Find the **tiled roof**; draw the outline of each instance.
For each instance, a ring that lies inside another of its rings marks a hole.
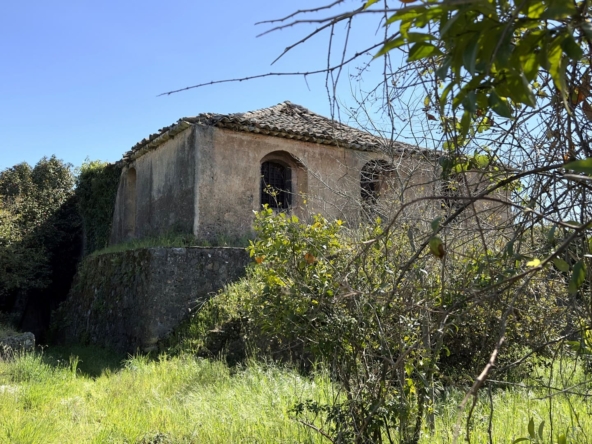
[[[242,113],[226,114],[204,113],[194,117],[183,118],[173,125],[163,128],[157,133],[151,135],[137,144],[128,152],[124,156],[124,160],[132,160],[142,155],[147,151],[155,148],[180,132],[193,125],[202,125],[285,138],[322,144],[338,146],[365,151],[377,151],[417,153],[427,151],[414,146],[398,142],[392,142],[317,114],[304,107],[287,101],[268,108]]]

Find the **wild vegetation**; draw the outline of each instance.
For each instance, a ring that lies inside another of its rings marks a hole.
[[[42,159],[33,167],[23,163],[0,172],[0,311],[12,313],[15,322],[22,325],[27,322],[27,313],[36,318],[34,323],[48,325],[50,311],[61,298],[65,297],[79,257],[81,225],[73,189],[74,175],[72,166],[52,157]],[[29,328],[36,327],[29,324]]]
[[[254,261],[245,278],[208,302],[177,335],[178,348],[212,358],[222,354],[230,365],[245,355],[294,363],[305,372],[317,365],[326,368],[335,384],[336,395],[323,403],[311,399],[299,401],[295,410],[305,423],[308,418],[324,418],[320,432],[333,442],[417,442],[427,429],[435,433],[435,413],[441,393],[470,383],[496,344],[500,318],[510,302],[520,308],[508,316],[505,334],[507,342],[499,354],[497,367],[490,370],[492,379],[516,384],[528,377],[534,365],[553,365],[556,349],[550,345],[563,336],[565,325],[583,315],[563,295],[568,277],[559,270],[549,270],[544,279],[519,282],[520,294],[513,289],[501,294],[488,289],[490,285],[519,270],[529,270],[529,258],[510,255],[505,242],[498,242],[498,249],[490,252],[490,270],[481,266],[482,253],[478,242],[448,240],[444,257],[428,249],[410,265],[414,268],[400,281],[397,275],[415,253],[408,226],[389,227],[381,222],[355,230],[345,228],[340,221],[329,222],[318,215],[311,224],[266,208],[257,215],[255,225],[258,236],[249,248]],[[476,282],[482,287],[477,296],[465,291]],[[586,395],[589,386],[586,382],[578,388]],[[422,236],[420,227],[415,226],[415,235]],[[552,382],[540,381],[541,386]]]
[[[107,246],[120,171],[120,166],[97,161],[87,161],[78,170],[54,157],[41,159],[33,168],[24,162],[0,172],[0,314],[5,313],[15,326],[34,331],[41,339],[50,324],[50,314],[67,295],[78,263],[84,255]]]
[[[93,161],[87,161],[81,166],[76,181],[76,188],[75,193],[78,200],[78,209],[83,221],[84,231],[84,251],[85,255],[104,248],[108,245],[115,203],[121,168],[120,164],[111,164],[97,160]]]
[[[42,424],[56,441],[76,438],[138,442],[239,440],[380,443],[459,442],[588,442],[592,428],[588,420],[592,342],[592,297],[590,283],[592,248],[590,202],[592,99],[591,72],[592,6],[588,0],[407,0],[393,8],[388,1],[368,0],[355,9],[326,14],[345,3],[340,0],[273,21],[269,32],[312,22],[318,27],[286,50],[302,45],[324,30],[330,31],[328,66],[323,68],[330,94],[347,64],[368,54],[384,63],[381,83],[359,91],[352,118],[384,137],[384,154],[391,164],[372,175],[377,187],[397,192],[397,199],[359,197],[370,223],[357,228],[317,217],[308,222],[264,208],[255,219],[259,237],[248,246],[255,262],[245,279],[210,301],[176,335],[178,357],[150,361],[144,358],[131,358],[123,369],[87,380],[78,374],[76,357],[64,365],[48,366],[40,356],[26,356],[0,366],[5,385],[0,402],[20,406],[1,416],[9,440],[38,442]],[[46,214],[33,197],[40,186],[9,188],[2,183],[33,183],[43,177],[20,165],[0,176],[0,254],[8,267],[1,271],[7,289],[41,288],[45,281],[45,250],[27,242],[30,222],[35,229]],[[390,143],[401,139],[442,152],[431,193],[415,197],[396,173],[402,154]],[[254,365],[231,370],[220,363],[187,358],[186,351],[213,358],[224,355],[230,365],[247,356],[293,363],[302,374]],[[371,47],[357,49],[349,34],[360,17],[377,17],[375,29],[382,29]],[[97,229],[92,249],[104,246],[105,232]],[[255,382],[249,385],[251,374],[268,374]],[[396,68],[397,50],[405,60]],[[276,405],[283,414],[270,418]],[[363,64],[358,77],[363,78],[368,65]],[[241,395],[239,403],[226,388]],[[338,48],[340,27],[346,30]]]
[[[156,360],[140,356],[130,357],[122,361],[100,349],[78,348],[73,349],[55,348],[36,355],[22,355],[11,361],[0,361],[0,441],[10,443],[131,443],[144,444],[256,442],[265,443],[318,443],[329,442],[325,437],[298,421],[304,419],[294,410],[295,402],[308,400],[324,404],[341,392],[325,373],[313,373],[306,377],[293,370],[252,362],[244,367],[230,369],[220,362],[199,359],[186,355],[174,357],[162,355]],[[548,392],[530,386],[540,377],[548,378],[549,370],[536,367],[535,372],[521,385],[494,388],[479,396],[477,411],[469,425],[473,442],[487,442],[489,434],[489,415],[494,412],[491,430],[492,442],[506,442],[530,436],[530,429],[535,437],[529,442],[551,442],[552,437],[565,434],[569,442],[589,443],[592,426],[586,400],[564,393],[545,400]],[[439,393],[435,407],[435,424],[433,430],[423,429],[419,440],[422,444],[451,441],[462,391],[450,388]],[[555,370],[555,379],[561,374],[573,383],[579,382],[583,376],[574,366]],[[323,427],[323,416],[307,417],[308,423]],[[549,426],[549,416],[553,417],[553,431]]]
[[[510,369],[529,371],[530,362],[538,353],[555,363],[590,354],[590,299],[591,215],[589,202],[592,159],[589,142],[592,117],[591,55],[592,39],[592,6],[588,0],[410,0],[394,5],[386,0],[368,0],[353,8],[338,0],[267,22],[265,34],[312,24],[300,40],[288,45],[281,58],[326,31],[329,50],[323,67],[299,75],[324,73],[335,116],[348,113],[356,123],[382,136],[384,155],[391,160],[376,183],[393,177],[404,156],[393,142],[404,140],[442,152],[431,194],[418,196],[392,186],[400,198],[394,206],[383,200],[386,219],[380,233],[363,237],[343,266],[332,262],[335,251],[320,256],[313,241],[291,243],[290,233],[284,245],[254,243],[252,250],[261,263],[253,277],[254,293],[267,296],[252,317],[262,319],[263,332],[278,333],[277,324],[297,332],[293,337],[325,359],[345,396],[326,405],[303,405],[303,412],[324,414],[328,420],[323,430],[335,442],[418,442],[423,421],[433,425],[431,414],[437,383],[452,367],[466,368],[473,381],[459,405],[452,440],[471,439],[471,421],[480,391],[487,391],[494,379],[512,383]],[[340,108],[334,93],[347,68],[357,61],[360,66],[353,77],[354,106]],[[548,380],[541,384],[551,390],[575,392],[584,400],[588,395],[587,384],[570,387]],[[374,32],[371,46],[359,46],[355,32]],[[373,85],[364,82],[379,63],[383,74]],[[512,208],[505,217],[491,218],[491,212],[504,214],[503,206]],[[539,305],[548,307],[540,313],[531,311]],[[303,245],[300,257],[290,252]],[[529,330],[545,323],[543,331]],[[433,210],[441,201],[442,213]],[[563,437],[545,437],[563,442]]]

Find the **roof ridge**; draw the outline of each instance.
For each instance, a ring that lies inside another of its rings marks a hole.
[[[320,144],[337,146],[364,151],[378,151],[386,147],[389,151],[406,152],[410,153],[427,151],[405,143],[389,141],[364,130],[352,127],[338,120],[318,114],[301,105],[286,100],[270,107],[239,113],[222,114],[216,113],[201,113],[196,116],[179,119],[175,124],[163,128],[157,133],[151,135],[140,142],[124,155],[124,160],[130,161],[143,155],[146,151],[154,149],[175,135],[194,125],[206,126],[285,138]]]

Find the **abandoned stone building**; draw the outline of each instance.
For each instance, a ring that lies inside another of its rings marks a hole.
[[[434,177],[434,152],[401,143],[389,141],[314,113],[303,107],[287,101],[271,107],[251,112],[231,114],[204,114],[182,119],[143,140],[126,153],[115,208],[111,243],[161,234],[172,230],[192,234],[199,238],[214,240],[220,236],[239,237],[250,234],[254,210],[260,209],[263,204],[304,217],[310,214],[321,213],[330,219],[339,218],[355,224],[361,218],[362,205],[374,202],[385,187],[383,177],[390,167],[402,178],[410,179],[419,192],[432,185]]]
[[[195,235],[199,239],[215,241],[222,235],[227,238],[251,236],[254,214],[264,203],[279,211],[291,213],[304,219],[319,212],[329,219],[340,218],[355,227],[364,218],[382,216],[383,207],[397,213],[397,221],[413,223],[422,220],[428,230],[432,219],[443,211],[453,211],[457,202],[453,195],[463,186],[451,187],[448,199],[439,165],[440,153],[390,141],[320,116],[299,105],[285,102],[269,108],[240,114],[205,114],[183,119],[140,142],[124,156],[111,235],[112,245],[129,239],[155,236],[173,231]],[[251,260],[244,248],[217,247],[164,248],[160,247],[93,255],[85,259],[86,267],[70,296],[59,308],[60,334],[65,338],[82,338],[92,343],[128,352],[154,350],[183,320],[228,283],[238,280]],[[477,180],[466,179],[465,188],[481,183]],[[490,208],[483,213],[502,214]],[[411,208],[402,218],[403,208]]]

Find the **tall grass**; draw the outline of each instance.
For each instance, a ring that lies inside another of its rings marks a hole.
[[[101,375],[93,379],[81,373],[75,358],[57,366],[48,365],[41,356],[23,355],[11,362],[0,362],[0,443],[17,443],[241,443],[273,442],[278,443],[321,443],[319,435],[289,418],[288,412],[295,400],[303,398],[323,399],[324,394],[329,388],[329,382],[324,378],[307,379],[292,372],[256,365],[250,366],[233,374],[224,364],[186,357],[161,357],[157,362],[144,357],[134,357],[127,360],[120,371],[107,370]]]
[[[290,409],[299,400],[313,399],[323,403],[336,393],[328,378],[322,375],[306,378],[293,371],[251,362],[246,368],[231,370],[223,363],[197,359],[189,356],[162,356],[156,360],[140,356],[132,357],[115,366],[110,362],[103,365],[84,362],[90,354],[81,349],[82,359],[63,349],[50,360],[46,355],[19,355],[12,361],[0,361],[0,443],[136,443],[140,444],[195,443],[316,443],[327,442],[323,437],[292,419]],[[520,385],[510,388],[492,390],[490,400],[487,389],[482,390],[469,424],[472,443],[487,443],[489,418],[493,406],[491,434],[495,443],[506,443],[528,435],[528,423],[532,417],[537,427],[545,420],[543,443],[556,442],[557,434],[566,433],[569,443],[592,443],[592,405],[587,398],[563,393],[547,399],[548,390]],[[435,407],[435,430],[424,429],[421,444],[451,442],[458,415],[457,407],[464,392],[450,389],[442,393]],[[586,376],[579,370],[556,367],[551,382],[555,383],[569,374],[573,381],[583,382]],[[466,412],[462,413],[460,443],[466,432]],[[540,376],[549,377],[549,371],[541,371]],[[549,423],[553,419],[552,433]]]

